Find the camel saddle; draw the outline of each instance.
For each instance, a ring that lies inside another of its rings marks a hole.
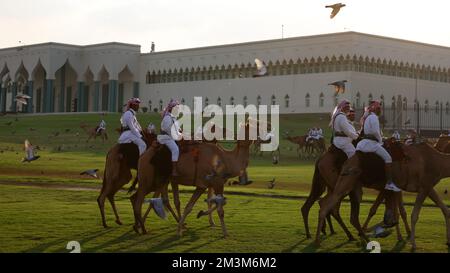
[[[356,151],[356,156],[358,156],[361,164],[362,173],[360,177],[363,185],[370,188],[383,188],[386,182],[385,167],[385,163],[383,159],[379,156],[374,153],[365,153],[360,151]],[[388,140],[384,142],[383,146],[392,157],[393,162],[397,162],[405,160],[407,158],[403,150],[402,143]]]
[[[348,159],[346,154],[342,150],[338,148],[333,144],[331,144],[328,149],[328,152],[334,155],[334,167],[338,170],[340,171],[345,161]]]

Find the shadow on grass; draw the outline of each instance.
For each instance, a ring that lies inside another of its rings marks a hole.
[[[49,248],[54,246],[58,246],[58,248],[53,252],[70,252],[70,251],[66,249],[66,247],[67,243],[72,240],[64,239],[58,239],[53,241],[35,246],[35,247],[26,250],[23,252],[39,253],[44,252]],[[113,228],[109,228],[107,229],[101,230],[97,232],[95,232],[87,236],[85,235],[87,234],[81,234],[70,236],[75,240],[78,238],[82,238],[84,239],[78,240],[81,246],[83,246],[83,244],[100,236],[102,236],[114,230]]]
[[[405,249],[405,248],[408,244],[408,241],[403,240],[401,241],[397,241],[397,242],[394,247],[389,251],[392,252],[398,252],[396,253],[400,252]]]

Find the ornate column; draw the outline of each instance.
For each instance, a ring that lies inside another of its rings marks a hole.
[[[61,72],[60,89],[59,106],[59,112],[65,112],[65,65],[61,68]]]
[[[54,79],[46,79],[45,84],[44,96],[43,101],[44,105],[43,107],[44,111],[43,112],[49,113],[54,112],[54,92],[53,88],[54,84]]]
[[[11,103],[11,110],[12,112],[16,112],[17,110],[17,101],[14,99],[16,99],[17,91],[17,84],[16,82],[12,82],[12,87],[11,85],[12,90]]]
[[[28,103],[26,107],[27,113],[32,113],[33,111],[33,103],[34,99],[33,92],[33,81],[28,81],[26,90],[26,94],[30,96],[31,97],[28,101]]]
[[[117,93],[118,80],[110,80],[109,83],[109,92],[108,96],[109,100],[108,105],[108,111],[111,112],[116,112],[117,110]]]
[[[77,83],[77,112],[82,112],[84,109],[84,82],[80,82],[82,81],[78,82]]]
[[[100,86],[100,81],[95,81],[94,84],[94,103],[93,101],[94,108],[93,106],[93,111],[98,112],[99,110],[99,104]]]

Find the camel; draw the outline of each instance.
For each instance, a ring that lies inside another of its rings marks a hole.
[[[100,130],[97,134],[97,131],[98,127],[87,127],[89,126],[85,124],[81,124],[80,127],[81,128],[83,129],[88,136],[87,140],[85,141],[88,142],[92,138],[96,139],[97,136],[100,136],[102,140],[102,142],[103,144],[105,140],[108,140],[108,136],[106,130]]]
[[[139,152],[137,146],[131,143],[129,144],[115,144],[107,153],[103,178],[101,191],[97,201],[100,211],[103,225],[106,229],[108,227],[106,223],[104,208],[105,199],[108,198],[113,209],[116,219],[116,223],[120,225],[122,224],[116,209],[114,199],[115,194],[132,179],[131,169],[137,169],[137,164],[139,156]],[[156,137],[155,135],[151,135],[143,132],[144,139],[147,143],[151,143]],[[129,155],[124,155],[124,152]],[[135,179],[136,182],[137,177]]]
[[[292,137],[288,135],[286,135],[285,138],[286,139],[291,142],[299,146],[297,148],[297,153],[300,158],[301,156],[301,151],[306,149],[306,141],[307,135],[298,136]]]
[[[433,147],[437,149],[439,151],[445,153],[450,153],[450,136],[449,136],[443,135],[445,136],[440,136],[437,142]]]
[[[393,163],[393,178],[397,186],[405,191],[418,193],[411,216],[411,234],[410,238],[413,250],[416,250],[415,230],[420,210],[426,197],[430,197],[441,210],[445,218],[447,235],[447,244],[450,248],[450,210],[443,202],[437,193],[434,188],[442,178],[450,177],[450,155],[439,152],[427,143],[423,143],[411,145],[405,145],[398,143],[407,157],[406,160]],[[361,185],[369,183],[376,183],[377,187],[383,187],[386,181],[375,181],[363,174],[370,169],[374,169],[374,159],[369,168],[367,160],[368,156],[378,157],[372,153],[364,154],[357,152],[357,154],[345,162],[337,182],[334,190],[320,201],[319,223],[316,235],[316,245],[320,244],[319,236],[326,217],[345,195],[353,191],[357,193],[356,204],[352,209],[352,223],[360,233],[360,235],[364,234],[359,222],[359,205],[362,196]],[[378,161],[382,160],[377,158]]]
[[[228,235],[224,220],[224,212],[225,198],[223,197],[224,185],[229,178],[239,175],[243,173],[248,164],[249,152],[249,148],[253,141],[247,140],[240,140],[233,151],[227,151],[217,145],[209,143],[196,143],[187,147],[188,151],[180,154],[178,165],[179,177],[171,177],[171,183],[174,196],[174,202],[178,212],[181,217],[179,217],[177,234],[181,237],[184,226],[184,222],[187,216],[192,210],[195,203],[205,190],[209,188],[208,208],[208,212],[204,213],[199,213],[200,216],[210,214],[213,210],[217,210],[221,225],[224,238]],[[138,169],[138,180],[139,186],[137,192],[131,197],[135,218],[135,232],[140,227],[144,235],[147,232],[144,225],[144,219],[141,215],[142,211],[142,204],[144,199],[147,194],[153,191],[158,192],[167,192],[162,188],[167,188],[167,180],[162,183],[158,180],[155,174],[156,167],[143,162],[147,166]],[[181,215],[178,191],[178,185],[184,185],[197,187]],[[211,208],[212,201],[216,203],[215,207]],[[210,217],[210,224],[214,225],[211,216]],[[216,197],[211,196],[214,191]],[[151,153],[150,150],[145,153]]]
[[[340,172],[342,165],[347,158],[347,157],[344,153],[333,146],[316,161],[311,190],[307,199],[301,208],[301,212],[304,223],[307,239],[311,238],[308,219],[310,209],[313,205],[321,196],[325,191],[332,192],[334,188]],[[332,211],[331,214],[338,222],[346,234],[349,240],[353,242],[354,238],[342,220],[339,212],[340,202]],[[370,211],[371,214],[366,222],[365,227],[366,228],[371,217],[375,214],[378,207],[384,199],[385,195],[383,190],[378,196]],[[410,233],[408,224],[406,220],[406,212],[403,206],[400,207],[400,212],[409,236]],[[327,220],[331,234],[335,234],[331,220],[330,215],[327,215]],[[397,225],[397,234],[398,240],[402,240],[401,235]],[[325,224],[321,232],[325,233]]]
[[[312,138],[310,141],[306,142],[305,146],[305,150],[308,155],[308,157],[312,157],[315,152],[316,152],[317,155],[321,155],[326,149],[325,139],[324,138],[316,139]]]

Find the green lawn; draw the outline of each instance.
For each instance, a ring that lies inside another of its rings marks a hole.
[[[225,193],[228,199],[225,216],[230,237],[222,240],[220,228],[210,229],[206,219],[195,220],[196,212],[206,206],[203,201],[198,203],[188,221],[189,229],[181,239],[176,237],[176,225],[173,219],[162,221],[153,215],[147,223],[150,234],[138,237],[131,229],[132,220],[131,207],[126,192],[119,192],[116,198],[124,226],[115,225],[110,207],[106,205],[110,229],[101,228],[99,211],[96,203],[97,191],[80,191],[56,189],[32,186],[63,185],[99,189],[101,180],[79,176],[84,169],[99,168],[102,176],[106,152],[116,142],[118,134],[113,130],[119,126],[119,113],[106,115],[94,114],[34,116],[12,115],[0,117],[0,252],[66,252],[65,246],[69,240],[81,241],[82,251],[94,252],[283,252],[359,252],[365,249],[357,243],[347,241],[339,227],[335,226],[339,234],[326,238],[321,248],[315,250],[311,240],[306,240],[299,210],[309,192],[315,162],[298,159],[294,145],[282,138],[280,163],[272,166],[270,154],[250,157],[249,177],[255,182],[248,186],[226,186]],[[439,208],[425,207],[421,212],[417,233],[418,252],[447,252],[444,220]],[[308,128],[317,124],[329,135],[327,115],[281,115],[280,120],[280,133],[289,131],[291,135],[305,134]],[[86,143],[86,136],[78,126],[83,122],[95,127],[101,119],[105,119],[110,137],[103,145],[100,139]],[[40,147],[40,159],[31,163],[20,163],[23,153],[23,142],[26,138]],[[382,251],[410,251],[410,245],[402,243],[397,245],[395,234],[380,240]],[[159,124],[160,117],[155,114],[139,114],[138,119],[145,128],[149,122]],[[449,196],[443,193],[450,185],[450,179],[445,179],[436,188],[446,203],[450,204]],[[370,200],[375,198],[374,193],[368,190],[362,207],[361,220],[366,217]],[[312,209],[310,223],[313,233],[317,222],[317,204]],[[341,209],[345,222],[350,226],[348,219],[349,208],[346,202]],[[416,195],[405,194],[408,213]],[[182,187],[184,205],[192,188]],[[267,183],[273,178],[277,179],[275,189],[267,189]],[[426,204],[430,205],[431,201],[427,199]]]

